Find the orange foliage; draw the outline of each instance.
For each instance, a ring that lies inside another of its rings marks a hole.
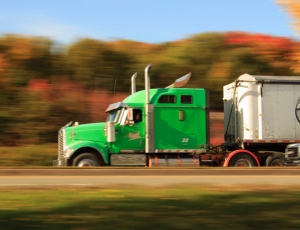
[[[224,122],[223,113],[219,112],[211,112],[210,115],[210,144],[213,145],[219,145],[224,142]]]
[[[279,4],[281,4],[288,13],[294,18],[295,22],[293,24],[295,29],[299,32],[300,32],[300,1],[298,0],[277,0]]]
[[[292,49],[293,45],[295,42],[292,40],[288,38],[282,37],[277,37],[261,34],[252,34],[240,32],[230,32],[226,34],[225,35],[225,44],[232,44],[236,45],[240,44],[245,45],[253,45],[255,46],[259,44],[270,47],[270,46],[280,50],[288,50]]]
[[[117,102],[123,101],[128,94],[117,93],[113,94],[108,92],[104,90],[94,90],[86,89],[83,85],[65,80],[65,81],[57,83],[50,83],[44,79],[34,79],[29,82],[27,87],[30,92],[34,91],[39,92],[42,99],[48,103],[59,103],[63,100],[70,98],[69,103],[64,105],[67,107],[71,107],[81,105],[85,105],[88,110],[86,112],[87,117],[90,117],[90,122],[94,122],[105,121],[106,117],[105,111],[110,104]],[[80,122],[80,118],[74,117],[76,119]]]
[[[120,51],[125,51],[140,50],[138,51],[145,50],[151,50],[155,49],[160,45],[140,42],[135,41],[123,40],[116,40],[118,41],[106,42],[106,44],[111,48]]]
[[[300,28],[300,1],[298,0],[277,0],[278,3],[281,4],[291,17],[295,20],[293,24],[294,29],[298,32],[298,36],[299,36]],[[297,48],[298,51],[294,53],[292,59],[294,62],[293,66],[292,67],[293,70],[298,73],[300,72],[300,49],[299,44]]]
[[[33,79],[31,80],[30,80],[28,84],[28,88],[31,90],[37,91],[44,90],[48,90],[52,87],[51,86],[48,82],[47,80],[43,79]]]
[[[4,71],[9,65],[9,63],[7,59],[7,55],[5,54],[0,54],[0,72]]]

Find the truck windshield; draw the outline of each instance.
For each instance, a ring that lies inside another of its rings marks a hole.
[[[116,109],[118,110],[113,110],[108,113],[108,118],[107,116],[106,122],[112,121],[110,122],[116,122],[114,123],[118,122],[122,109]]]

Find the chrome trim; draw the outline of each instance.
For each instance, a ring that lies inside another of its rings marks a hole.
[[[58,160],[62,159],[64,158],[64,154],[65,138],[65,129],[61,129],[58,134]]]

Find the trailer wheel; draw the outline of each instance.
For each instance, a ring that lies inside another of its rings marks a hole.
[[[253,167],[257,166],[254,160],[250,155],[246,154],[238,154],[234,156],[233,156],[229,163],[229,166],[232,167]]]
[[[99,159],[97,156],[91,153],[82,153],[75,158],[73,162],[73,166],[82,167],[91,167],[100,166],[101,164],[100,160]]]
[[[285,158],[284,154],[280,153],[273,153],[269,155],[266,160],[266,164],[264,165],[271,167],[280,167],[284,166],[284,156]]]

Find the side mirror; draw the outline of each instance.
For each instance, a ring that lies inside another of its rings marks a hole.
[[[129,108],[128,107],[127,112],[128,110],[127,119],[131,121],[134,120],[133,113],[133,108]]]

